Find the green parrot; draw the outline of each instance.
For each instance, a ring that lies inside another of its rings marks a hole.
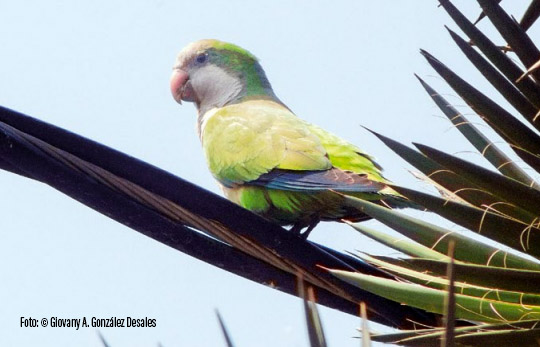
[[[177,56],[170,82],[171,91],[175,100],[179,103],[183,101],[194,102],[198,110],[197,129],[211,173],[219,183],[226,197],[233,202],[279,225],[292,225],[292,230],[298,233],[305,229],[304,238],[321,221],[361,221],[371,218],[355,208],[347,205],[344,195],[349,195],[390,207],[406,207],[413,204],[387,186],[388,181],[381,174],[382,169],[373,158],[345,140],[299,118],[276,96],[257,58],[246,50],[233,44],[211,39],[206,39],[189,44]]]

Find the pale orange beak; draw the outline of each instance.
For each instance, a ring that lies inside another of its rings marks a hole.
[[[185,93],[191,94],[191,88],[186,88],[189,80],[189,76],[187,72],[178,68],[175,68],[170,79],[170,87],[173,98],[180,104],[182,103],[182,100],[191,101],[192,96]]]

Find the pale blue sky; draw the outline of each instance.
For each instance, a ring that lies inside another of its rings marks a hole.
[[[195,130],[195,107],[176,104],[169,93],[169,78],[176,53],[189,42],[204,38],[216,38],[240,44],[260,58],[277,95],[302,118],[331,130],[373,154],[385,168],[387,176],[398,183],[426,191],[406,170],[410,167],[359,126],[363,125],[401,141],[425,143],[451,152],[472,151],[437,110],[413,76],[414,71],[447,95],[451,102],[463,105],[433,72],[417,51],[423,47],[481,87],[487,86],[454,45],[442,25],[455,27],[436,1],[269,1],[258,4],[246,1],[24,1],[0,3],[0,104],[65,128],[149,162],[215,192],[220,193],[207,169]],[[76,318],[81,317],[148,317],[157,319],[157,328],[101,329],[111,346],[155,346],[159,340],[164,346],[225,346],[213,310],[219,308],[237,346],[308,346],[300,300],[219,270],[138,234],[44,185],[0,171],[0,297],[2,303],[0,346],[100,346],[95,329],[45,328],[19,328],[20,316]],[[343,225],[323,224],[312,233],[312,239],[340,250],[360,250],[381,254],[394,254]],[[355,346],[359,319],[325,308],[320,309],[330,346]],[[477,17],[480,8],[474,1],[458,1],[469,17]],[[528,1],[514,1],[512,13],[520,17]],[[464,153],[464,157],[481,163],[479,155]],[[382,229],[377,222],[368,225]]]

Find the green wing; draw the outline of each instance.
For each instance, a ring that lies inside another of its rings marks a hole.
[[[333,189],[338,191],[375,192],[380,191],[385,186],[373,182],[387,182],[382,176],[380,166],[368,155],[362,152],[359,148],[320,128],[303,121],[282,105],[268,100],[252,100],[228,106],[211,111],[203,117],[202,130],[203,145],[211,172],[223,184],[228,187],[249,182],[250,184],[268,188],[298,191],[312,191]]]
[[[326,151],[333,166],[342,170],[354,172],[360,174],[366,174],[369,179],[381,182],[388,182],[382,175],[382,169],[373,158],[354,145],[331,133],[317,126],[309,124],[310,131],[318,137]]]
[[[274,169],[302,171],[307,170],[327,170],[333,167],[319,138],[311,132],[307,124],[282,105],[268,100],[251,100],[208,111],[203,117],[201,130],[203,145],[210,170],[217,179],[226,186],[253,181],[262,175]]]

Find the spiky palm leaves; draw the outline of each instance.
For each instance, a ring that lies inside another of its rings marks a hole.
[[[431,312],[443,314],[448,285],[447,264],[449,259],[446,255],[449,244],[455,244],[453,273],[455,294],[454,318],[474,322],[474,326],[456,328],[452,337],[457,345],[508,345],[515,342],[522,346],[537,346],[540,336],[540,193],[538,184],[427,83],[419,79],[422,85],[442,111],[481,154],[494,166],[498,173],[424,145],[415,144],[417,151],[378,134],[382,141],[425,175],[437,186],[443,198],[395,186],[401,194],[458,225],[496,241],[505,247],[495,247],[459,233],[361,201],[356,202],[359,208],[412,240],[408,241],[395,239],[360,225],[353,226],[361,232],[409,255],[407,259],[359,255],[363,260],[394,275],[400,280],[384,279],[352,272],[332,271],[338,277],[374,293]],[[470,22],[448,1],[441,1],[442,6],[471,41],[467,42],[451,30],[450,35],[463,53],[519,114],[524,122],[479,91],[426,51],[420,51],[428,62],[453,89],[510,147],[530,167],[539,173],[540,145],[540,94],[538,63],[540,53],[525,31],[540,14],[540,2],[534,0],[521,23],[517,23],[499,6],[498,1],[478,0],[484,13],[507,42],[506,50],[511,50],[526,68],[521,68],[504,52]],[[446,333],[441,327],[371,337],[375,340],[413,346],[437,344]]]

